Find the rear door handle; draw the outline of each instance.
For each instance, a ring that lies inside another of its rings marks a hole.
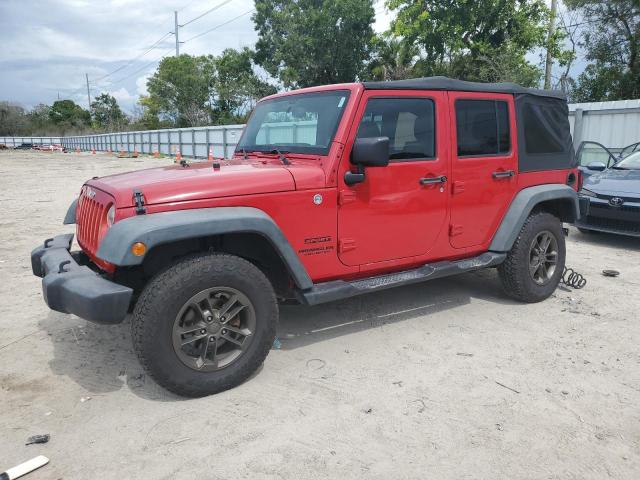
[[[444,175],[436,177],[424,177],[419,180],[420,185],[441,184],[446,182],[448,178]]]
[[[505,171],[496,171],[492,173],[492,175],[494,179],[508,178],[515,176],[515,172],[512,170],[507,170]]]

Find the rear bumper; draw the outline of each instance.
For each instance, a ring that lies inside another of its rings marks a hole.
[[[105,324],[114,324],[122,322],[127,314],[133,291],[129,288],[110,281],[102,277],[85,265],[80,265],[70,252],[73,234],[66,234],[45,241],[44,245],[34,249],[31,254],[31,261],[33,274],[42,278],[42,285],[44,300],[51,309],[59,312],[74,314],[89,321]]]

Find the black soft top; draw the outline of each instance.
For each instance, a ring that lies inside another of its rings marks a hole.
[[[566,101],[566,96],[563,92],[556,90],[545,90],[523,87],[513,83],[488,83],[472,82],[454,79],[442,76],[436,76],[411,79],[388,81],[362,82],[365,89],[388,90],[444,90],[474,92],[483,92],[512,94],[516,95],[521,94],[526,94],[535,96],[560,99]]]

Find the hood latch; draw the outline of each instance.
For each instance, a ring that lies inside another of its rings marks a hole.
[[[135,211],[137,215],[141,215],[146,214],[146,208],[144,207],[145,203],[145,198],[141,190],[137,189],[133,189],[133,198],[135,205]]]

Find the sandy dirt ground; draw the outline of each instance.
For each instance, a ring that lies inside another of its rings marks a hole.
[[[103,155],[0,152],[0,471],[42,453],[51,463],[25,479],[304,479],[337,478],[406,479],[639,479],[640,471],[640,241],[606,235],[584,235],[572,229],[568,242],[568,264],[586,276],[589,284],[581,291],[557,291],[548,301],[530,306],[505,299],[493,270],[393,290],[323,306],[281,308],[280,349],[272,351],[260,371],[239,388],[204,399],[186,400],[165,392],[144,374],[132,351],[129,324],[101,326],[49,310],[43,302],[39,279],[31,275],[29,252],[47,237],[74,230],[60,221],[85,178],[168,163],[168,159],[116,159]],[[29,435],[51,433],[48,444],[24,446]],[[621,271],[619,278],[605,278],[600,272],[607,267]]]

